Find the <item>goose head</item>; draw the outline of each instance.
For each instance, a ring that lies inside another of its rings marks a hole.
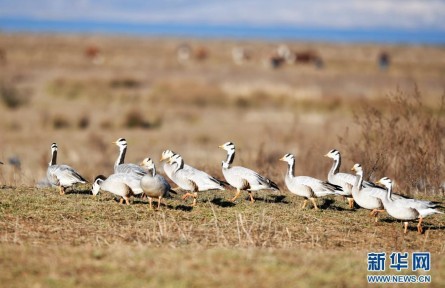
[[[177,167],[182,167],[183,163],[183,158],[178,154],[174,154],[173,156],[169,158],[168,162],[169,164],[173,164],[175,163],[179,166]]]
[[[235,144],[231,142],[227,142],[223,144],[218,147],[221,148],[227,151],[228,153],[235,152]]]
[[[162,152],[160,161],[162,162],[163,161],[169,159],[174,155],[177,154],[171,150],[166,150]]]
[[[357,175],[358,174],[363,173],[363,170],[361,165],[357,163],[351,168],[351,171],[355,171]]]
[[[334,149],[331,150],[326,154],[323,156],[336,160],[340,158],[340,152],[338,150]]]
[[[289,153],[286,154],[281,158],[278,160],[286,162],[290,164],[294,163],[295,160],[295,156]]]
[[[117,145],[120,149],[126,148],[127,147],[127,143],[126,139],[122,138],[120,138],[114,142],[111,142]]]
[[[106,177],[102,175],[98,175],[95,179],[93,183],[92,189],[92,193],[94,196],[97,195],[100,190],[100,184],[107,179],[106,178]]]
[[[391,179],[387,177],[384,177],[380,179],[376,182],[376,184],[380,184],[384,186],[388,189],[392,187],[392,181]]]
[[[153,160],[150,158],[145,158],[140,164],[140,166],[148,170],[150,170],[154,168],[155,166]]]

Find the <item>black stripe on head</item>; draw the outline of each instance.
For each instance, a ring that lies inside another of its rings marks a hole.
[[[99,175],[95,177],[94,182],[95,182],[99,179],[103,181],[107,179],[108,178],[103,175]]]
[[[57,148],[57,144],[56,143],[52,143],[51,148],[54,149],[52,148]]]
[[[339,151],[335,149],[331,149],[333,150],[329,151],[329,154],[333,154],[338,155],[339,153]]]

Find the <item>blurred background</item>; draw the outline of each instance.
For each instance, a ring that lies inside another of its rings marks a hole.
[[[59,163],[71,165],[91,181],[97,174],[111,174],[119,150],[112,142],[123,136],[129,143],[126,161],[136,163],[149,156],[158,161],[163,150],[170,149],[182,154],[186,163],[204,169],[221,179],[220,164],[226,155],[217,146],[228,140],[238,145],[236,163],[248,166],[266,174],[281,184],[286,167],[276,160],[287,152],[297,155],[297,173],[325,179],[332,162],[321,156],[335,147],[344,153],[343,169],[348,170],[356,162],[362,162],[371,179],[388,176],[410,191],[443,192],[444,170],[444,121],[443,99],[445,83],[445,2],[412,0],[347,1],[181,1],[111,1],[20,0],[0,2],[0,160],[5,163],[0,169],[0,183],[4,185],[43,185],[52,142],[59,144]]]

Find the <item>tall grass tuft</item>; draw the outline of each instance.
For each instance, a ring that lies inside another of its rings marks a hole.
[[[400,189],[409,194],[412,190],[423,191],[429,194],[439,193],[441,185],[445,178],[445,152],[443,145],[445,138],[445,126],[443,117],[445,110],[445,93],[442,97],[441,105],[433,109],[427,107],[423,101],[421,93],[416,86],[412,94],[399,90],[389,95],[388,99],[375,106],[364,106],[360,113],[354,115],[355,122],[359,127],[360,136],[356,142],[345,142],[346,137],[341,137],[339,142],[346,147],[345,151],[355,159],[360,159],[367,175],[373,180],[377,180],[377,177],[387,176],[394,179]]]

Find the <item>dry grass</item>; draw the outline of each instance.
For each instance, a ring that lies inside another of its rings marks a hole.
[[[149,211],[145,200],[134,199],[131,206],[119,205],[110,194],[102,193],[96,198],[89,194],[85,185],[76,192],[61,196],[53,189],[38,190],[26,188],[2,189],[0,193],[1,204],[0,217],[0,257],[3,269],[0,275],[3,285],[25,287],[34,282],[44,286],[70,287],[75,286],[137,286],[142,284],[152,286],[204,286],[215,287],[239,285],[246,287],[267,287],[279,285],[291,286],[299,283],[303,287],[325,286],[352,287],[366,284],[366,253],[370,251],[431,251],[433,261],[432,276],[434,284],[439,285],[445,280],[439,275],[445,264],[443,216],[433,217],[425,221],[425,235],[417,235],[413,224],[407,236],[403,234],[402,224],[385,216],[376,225],[365,210],[350,211],[341,199],[326,199],[320,202],[323,211],[300,210],[301,199],[286,194],[258,193],[254,206],[242,198],[234,205],[226,200],[232,195],[229,191],[201,193],[198,206],[193,208],[178,198],[168,199],[160,211]]]
[[[443,118],[445,111],[445,94],[441,97],[442,101],[438,101],[439,105],[433,111],[424,105],[420,91],[416,88],[413,93],[399,90],[389,95],[389,99],[381,102],[378,106],[372,105],[367,105],[358,113],[354,117],[354,121],[360,128],[360,136],[356,142],[347,142],[347,136],[343,139],[347,148],[346,151],[356,159],[360,159],[365,167],[368,175],[377,174],[377,177],[388,176],[396,180],[402,190],[410,192],[413,188],[427,193],[438,194],[442,193],[445,176],[445,151],[443,147],[445,140],[445,122]]]

